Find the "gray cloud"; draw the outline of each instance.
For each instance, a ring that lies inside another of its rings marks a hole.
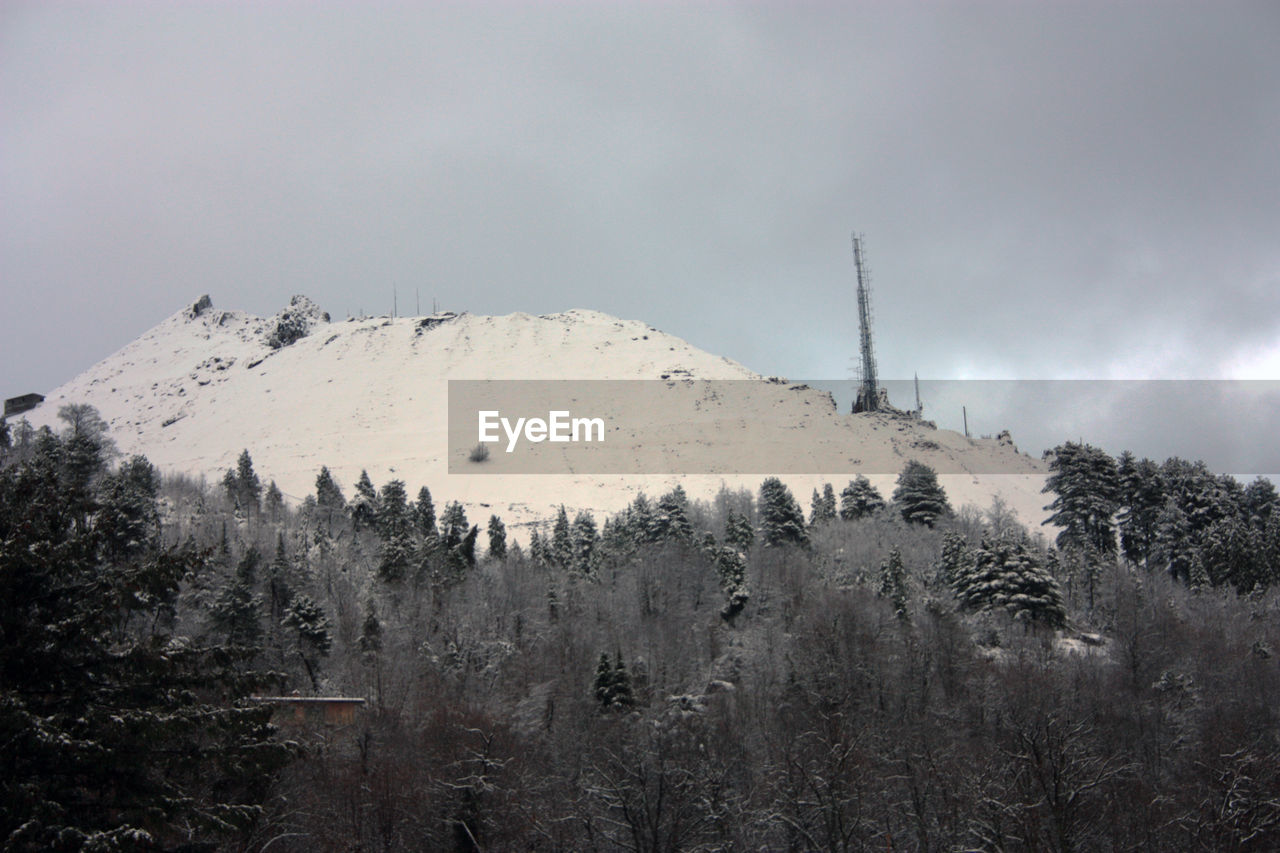
[[[326,4],[4,4],[0,19],[0,347],[8,393],[53,388],[204,291],[219,305],[268,314],[304,291],[335,314],[389,311],[392,296],[485,313],[589,307],[643,320],[768,374],[842,376],[857,347],[848,231],[865,231],[876,283],[877,347],[885,375],[1026,377],[1210,377],[1280,339],[1280,62],[1280,14],[1273,3],[1007,3],[955,4]]]

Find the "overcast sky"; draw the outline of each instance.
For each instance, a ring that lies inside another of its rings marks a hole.
[[[862,231],[873,276],[876,344],[882,376],[956,378],[1280,378],[1280,3],[1266,2],[872,3],[371,3],[5,2],[0,5],[0,350],[4,396],[56,387],[205,292],[217,306],[271,315],[295,293],[307,293],[334,315],[390,312],[394,286],[403,314],[415,304],[484,313],[592,308],[652,324],[767,375],[847,377],[858,334],[849,231]]]

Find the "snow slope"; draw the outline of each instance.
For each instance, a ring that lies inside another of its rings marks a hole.
[[[100,411],[122,453],[143,453],[162,469],[217,481],[247,447],[264,482],[274,479],[285,494],[298,500],[312,491],[319,467],[327,465],[348,494],[363,467],[378,486],[395,477],[406,481],[411,494],[428,484],[436,501],[462,500],[472,520],[482,522],[494,511],[511,525],[547,518],[558,504],[612,513],[642,490],[654,496],[678,480],[693,497],[710,498],[721,487],[757,489],[760,475],[548,475],[450,474],[447,462],[448,379],[756,379],[717,402],[716,418],[731,420],[758,418],[763,411],[771,423],[796,424],[795,445],[812,461],[843,460],[831,470],[864,469],[887,497],[896,473],[910,456],[948,472],[941,478],[955,506],[970,502],[986,508],[997,493],[1033,527],[1043,518],[1043,464],[994,441],[981,441],[896,418],[841,415],[823,393],[770,383],[735,362],[705,352],[645,324],[580,309],[547,316],[443,314],[410,318],[377,317],[333,322],[306,297],[298,297],[272,319],[215,309],[205,296],[51,393],[42,405],[25,416],[34,425],[57,425],[57,409],[70,402],[90,403]],[[806,508],[811,488],[831,479],[838,491],[849,478],[809,474],[784,477]],[[706,453],[705,447],[663,447],[673,470],[680,470],[681,453]],[[733,448],[760,460],[787,450],[775,445]],[[637,454],[647,452],[644,437],[633,438]]]

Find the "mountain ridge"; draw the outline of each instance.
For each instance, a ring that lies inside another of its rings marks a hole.
[[[450,474],[447,464],[447,391],[449,379],[735,379],[769,383],[766,378],[729,359],[708,353],[647,324],[584,308],[537,316],[520,312],[495,316],[448,312],[412,317],[366,317],[334,320],[306,296],[296,296],[272,318],[217,307],[204,295],[46,396],[45,402],[26,416],[33,426],[57,426],[57,409],[71,402],[95,405],[123,454],[142,453],[162,469],[216,482],[244,448],[249,450],[259,474],[296,501],[312,491],[320,466],[328,466],[348,494],[363,469],[379,484],[393,478],[405,480],[412,491],[427,484],[439,500],[460,500],[474,513],[496,512],[515,525],[545,518],[559,505],[602,512],[618,511],[641,490],[653,495],[680,481],[692,497],[710,498],[720,487],[756,489],[759,476],[680,475],[522,476]],[[985,508],[997,494],[1034,528],[1040,520],[1044,465],[996,442],[971,439],[909,419],[840,415],[826,393],[791,385],[788,402],[770,403],[774,420],[795,419],[798,441],[813,442],[814,453],[856,447],[873,481],[887,497],[908,454],[955,463],[957,473],[941,478],[956,507],[969,501]],[[832,476],[799,475],[785,478],[801,498]],[[760,398],[745,397],[727,415],[756,416]],[[755,448],[766,460],[770,448]]]

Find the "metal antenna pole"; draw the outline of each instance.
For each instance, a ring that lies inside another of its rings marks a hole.
[[[857,295],[860,330],[861,381],[853,409],[854,413],[874,411],[878,410],[879,396],[871,332],[870,287],[870,274],[863,259],[862,238],[855,233],[852,237],[853,249],[857,278]]]

